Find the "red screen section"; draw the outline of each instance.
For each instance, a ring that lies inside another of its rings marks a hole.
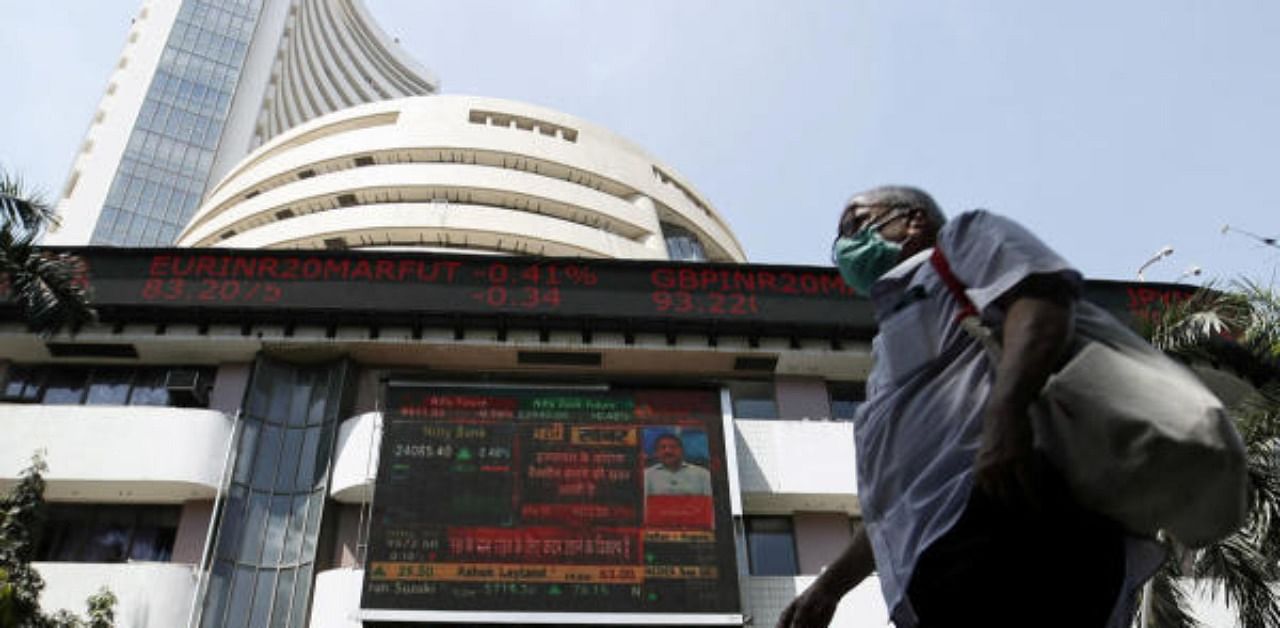
[[[700,495],[650,495],[645,498],[645,526],[653,528],[701,529],[708,530],[713,528],[714,514],[712,497]]]

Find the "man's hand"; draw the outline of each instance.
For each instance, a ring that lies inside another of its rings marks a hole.
[[[776,624],[776,628],[826,628],[830,623],[840,599],[873,572],[874,558],[869,538],[864,527],[859,525],[854,531],[850,544],[827,568],[819,577],[784,610]]]
[[[827,591],[820,578],[788,605],[781,615],[775,628],[828,628],[843,592],[835,592]]]
[[[1025,408],[1019,408],[1013,403],[996,401],[992,399],[986,410],[981,444],[975,463],[975,482],[979,490],[997,502],[1016,510],[1037,510],[1039,506],[1038,496],[1040,488],[1038,463],[1033,448],[1033,437],[1031,423]]]

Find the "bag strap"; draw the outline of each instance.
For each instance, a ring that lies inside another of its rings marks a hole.
[[[955,300],[961,304],[961,308],[956,317],[958,321],[962,320],[967,317],[978,316],[978,311],[965,292],[965,285],[956,277],[940,247],[935,245],[929,261],[952,295]]]
[[[954,273],[940,247],[936,243],[929,260],[935,271],[961,307],[956,317],[962,328],[983,346],[994,362],[998,363],[1001,353],[999,341],[991,329],[982,323],[977,308],[965,292],[965,285]]]

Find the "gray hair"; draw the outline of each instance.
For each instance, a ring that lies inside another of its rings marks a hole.
[[[906,205],[923,210],[931,223],[935,227],[939,227],[946,222],[946,216],[933,198],[923,190],[915,187],[890,185],[876,187],[859,193],[850,198],[845,206],[846,210],[855,205]]]

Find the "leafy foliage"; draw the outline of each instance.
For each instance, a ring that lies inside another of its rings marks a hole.
[[[1248,455],[1249,511],[1245,526],[1216,544],[1196,550],[1174,549],[1184,560],[1167,563],[1152,580],[1149,625],[1176,628],[1195,625],[1177,578],[1192,576],[1216,593],[1221,593],[1243,627],[1280,627],[1280,599],[1274,588],[1280,578],[1280,294],[1251,282],[1241,282],[1228,291],[1204,289],[1185,301],[1167,306],[1152,322],[1147,334],[1155,346],[1191,364],[1206,364],[1232,374],[1247,383],[1247,392],[1227,406],[1246,445]]]
[[[48,228],[56,225],[58,221],[53,209],[40,195],[29,191],[21,180],[0,170],[0,299],[8,298],[16,303],[32,329],[43,335],[50,335],[65,327],[75,328],[94,319],[94,312],[89,305],[85,287],[78,279],[83,276],[83,261],[69,254],[41,251],[34,245]]]
[[[1189,605],[1186,593],[1178,581],[1178,567],[1176,562],[1170,561],[1162,566],[1152,581],[1151,625],[1167,628],[1195,628],[1201,625],[1189,612]]]
[[[87,600],[88,619],[84,620],[64,610],[46,616],[39,608],[39,596],[45,585],[43,579],[30,565],[39,541],[39,535],[45,516],[44,487],[43,474],[48,470],[41,456],[37,454],[29,467],[22,471],[20,481],[10,494],[0,499],[0,628],[113,628],[116,596],[104,588]]]

